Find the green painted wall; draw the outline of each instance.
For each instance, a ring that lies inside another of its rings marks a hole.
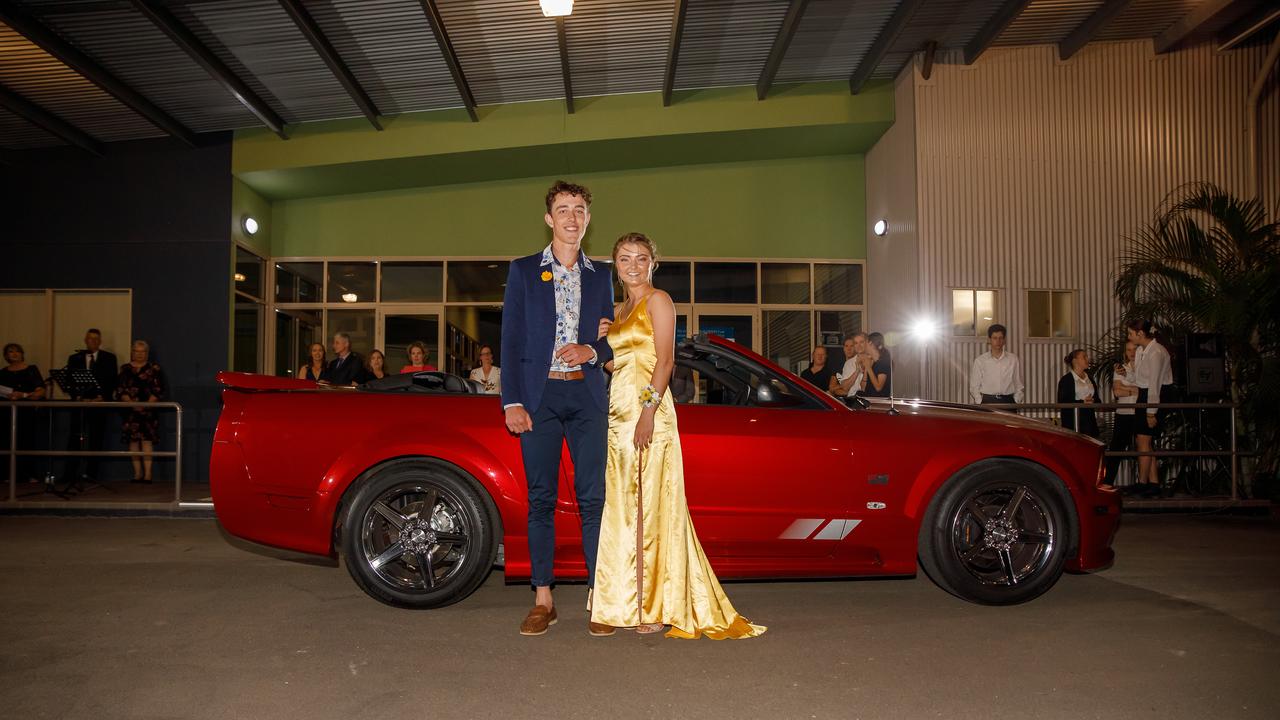
[[[839,259],[865,259],[866,235],[864,162],[862,155],[838,155],[575,174],[567,179],[587,185],[594,193],[593,218],[585,246],[590,254],[608,254],[616,237],[627,231],[646,232],[668,256],[759,258],[809,257]],[[557,178],[539,177],[369,193],[275,201],[270,215],[271,254],[275,257],[310,256],[520,256],[541,249],[551,237],[542,220],[544,191]]]

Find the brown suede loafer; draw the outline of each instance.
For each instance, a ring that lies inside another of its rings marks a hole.
[[[589,620],[588,623],[588,631],[591,636],[600,637],[613,635],[617,631],[615,627],[609,625],[597,623]]]
[[[556,609],[539,605],[535,605],[529,612],[520,627],[520,634],[530,636],[542,635],[547,632],[548,627],[555,624],[557,620]]]

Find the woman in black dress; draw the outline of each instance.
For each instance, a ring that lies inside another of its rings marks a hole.
[[[1089,359],[1086,351],[1082,349],[1075,349],[1064,358],[1064,363],[1071,369],[1059,379],[1057,391],[1057,402],[1064,404],[1070,403],[1091,404],[1098,401],[1098,391],[1096,383],[1088,373]],[[1094,409],[1060,409],[1061,426],[1097,438],[1099,434]],[[1076,427],[1075,419],[1078,413],[1080,427]]]
[[[296,377],[300,379],[305,379],[318,381],[326,366],[326,350],[323,343],[312,343],[309,347],[309,352],[308,363],[300,368],[297,372]]]
[[[37,367],[26,363],[24,349],[18,343],[8,343],[4,348],[5,367],[0,368],[0,386],[9,389],[7,397],[0,395],[0,400],[16,401],[45,399],[44,379]],[[35,409],[19,409],[17,416],[17,448],[28,450],[33,449],[35,429]],[[35,457],[18,457],[17,462],[17,479],[36,480]],[[3,407],[3,416],[0,420],[0,446],[7,447],[10,436],[9,424],[11,415],[8,407]]]
[[[149,344],[142,340],[136,340],[131,347],[131,361],[121,366],[116,392],[116,401],[151,403],[160,401],[165,395],[164,377],[159,365],[149,360]],[[133,483],[152,483],[152,452],[159,435],[159,421],[155,411],[141,408],[133,408],[127,411],[122,427],[122,441],[126,443],[131,451],[143,451],[148,455],[131,457],[134,474]]]

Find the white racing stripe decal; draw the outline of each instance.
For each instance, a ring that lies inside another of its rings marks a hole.
[[[825,523],[825,527],[811,538],[815,540],[842,540],[850,534],[860,523],[861,519],[835,519],[831,520],[806,518],[796,520],[780,535],[778,539],[800,540],[809,539],[814,530]]]
[[[823,519],[797,519],[778,537],[782,539],[803,540],[808,538],[818,526],[826,521]]]

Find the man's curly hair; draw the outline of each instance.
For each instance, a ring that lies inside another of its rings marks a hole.
[[[562,193],[582,197],[589,209],[592,201],[592,196],[589,190],[585,186],[567,182],[562,180],[558,180],[548,189],[545,200],[547,212],[551,214],[553,204],[556,196]]]

